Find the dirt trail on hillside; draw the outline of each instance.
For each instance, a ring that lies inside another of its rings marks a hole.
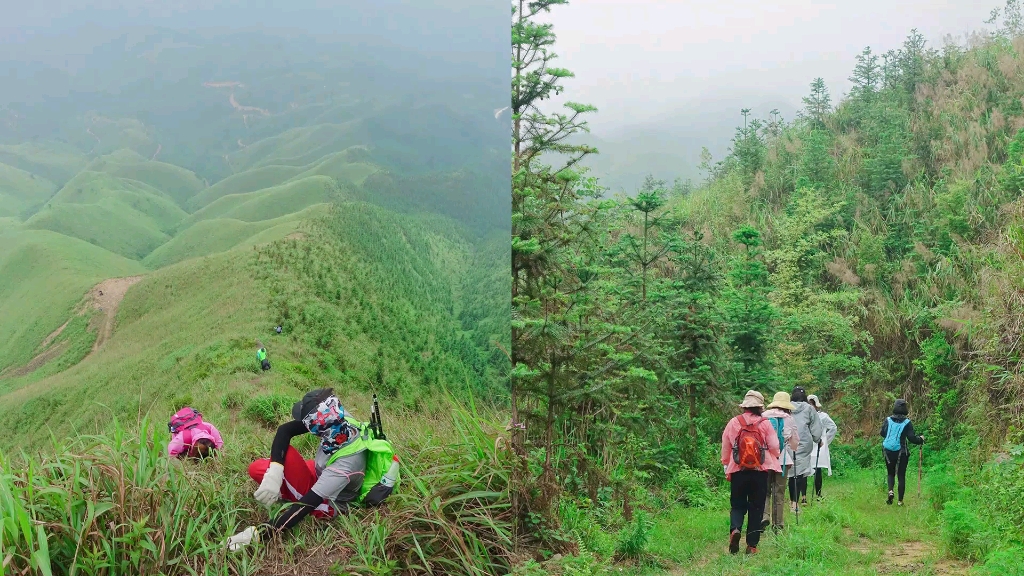
[[[141,275],[121,278],[113,278],[100,283],[91,290],[87,296],[91,303],[93,308],[104,313],[97,317],[98,321],[94,319],[93,323],[97,331],[97,338],[93,346],[91,354],[95,351],[112,336],[116,314],[120,304],[129,288],[142,279]]]
[[[117,311],[129,287],[141,280],[142,276],[126,277],[109,279],[98,284],[86,294],[82,301],[74,310],[73,315],[81,316],[91,309],[100,312],[90,322],[89,328],[98,334],[91,351],[85,358],[89,357],[105,342],[112,336]],[[65,323],[48,335],[38,347],[41,351],[28,363],[20,367],[9,367],[0,373],[0,377],[20,377],[31,373],[48,362],[60,356],[68,348],[68,341],[63,341],[51,346],[55,339],[59,337],[71,321],[69,318]]]

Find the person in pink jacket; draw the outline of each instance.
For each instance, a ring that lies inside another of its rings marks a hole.
[[[761,415],[764,405],[764,396],[760,393],[750,389],[739,406],[745,411],[728,422],[722,436],[722,461],[727,479],[731,484],[731,500],[729,552],[733,554],[738,552],[744,517],[747,517],[746,554],[756,554],[762,530],[762,520],[767,497],[769,472],[781,472],[779,442],[775,431],[770,422]]]
[[[221,449],[224,444],[220,433],[214,425],[203,421],[201,413],[189,407],[185,407],[178,411],[172,418],[168,426],[172,436],[168,449],[169,456],[181,458],[185,457],[197,459],[203,459],[211,455],[212,451]]]

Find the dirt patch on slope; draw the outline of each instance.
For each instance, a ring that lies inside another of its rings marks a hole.
[[[903,543],[883,553],[882,560],[876,567],[879,574],[916,574],[928,568],[930,574],[937,576],[959,576],[968,574],[970,568],[968,564],[947,558],[936,558],[937,554],[935,546],[931,543],[919,541],[913,541]]]
[[[112,336],[117,310],[129,287],[141,280],[142,276],[109,279],[95,286],[83,299],[73,312],[74,316],[81,316],[91,309],[99,312],[90,322],[89,328],[97,333],[97,337],[87,358]],[[69,347],[69,341],[64,341],[52,345],[72,320],[68,319],[65,323],[48,335],[38,347],[40,351],[24,366],[6,369],[0,373],[0,377],[20,377],[31,373],[48,362],[60,356]]]
[[[116,278],[107,280],[94,287],[87,296],[94,309],[101,312],[93,321],[94,327],[97,331],[97,338],[92,349],[93,353],[112,336],[115,317],[119,306],[129,288],[142,279],[142,276],[130,276],[132,277]]]

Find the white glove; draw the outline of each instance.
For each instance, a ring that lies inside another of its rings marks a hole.
[[[284,476],[284,472],[283,465],[278,463],[271,463],[268,468],[259,487],[254,494],[255,499],[266,506],[270,507],[279,500]]]
[[[255,526],[250,526],[241,532],[228,538],[226,544],[229,551],[235,552],[245,546],[249,545],[254,539],[258,541],[258,538]]]

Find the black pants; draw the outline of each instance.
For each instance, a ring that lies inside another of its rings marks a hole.
[[[899,479],[898,488],[898,500],[901,501],[904,499],[906,479],[906,474],[909,457],[909,453],[901,451],[891,451],[883,448],[887,469],[887,480],[888,490],[892,491],[894,486],[895,478]]]
[[[824,469],[818,467],[815,471],[814,487],[816,496],[820,498],[822,494],[823,476]]]
[[[744,517],[747,516],[746,542],[748,546],[756,547],[761,537],[761,527],[768,491],[768,473],[754,470],[745,470],[732,473],[731,479],[731,498],[730,533],[734,530],[742,530]]]
[[[789,478],[789,490],[791,502],[797,502],[801,496],[806,497],[808,480],[806,476],[801,476],[797,477],[793,477]]]
[[[271,366],[268,360],[264,359],[261,363],[261,367],[263,371],[265,371],[270,370]]]

